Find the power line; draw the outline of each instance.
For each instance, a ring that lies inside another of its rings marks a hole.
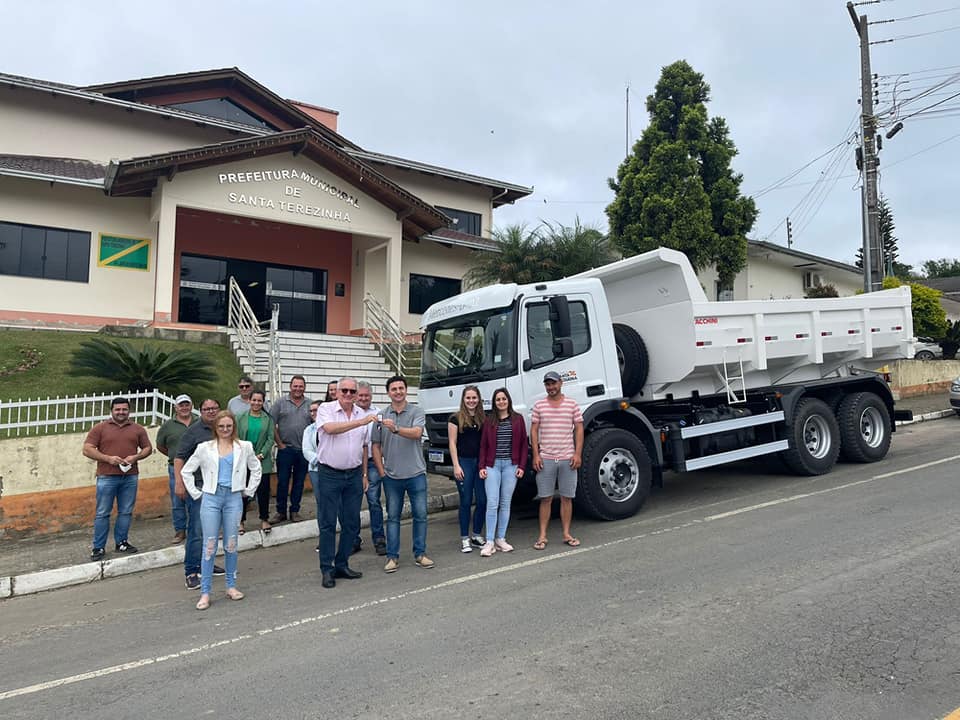
[[[934,11],[930,11],[922,13],[896,18],[887,19],[869,22],[868,24],[873,25],[886,24],[895,22],[915,19],[935,15],[956,11],[960,10],[960,6],[955,6],[953,7]]]
[[[943,104],[950,100],[955,98],[960,97],[960,91],[950,96],[917,111],[909,115],[900,118],[901,121],[918,115],[933,108]]]
[[[869,45],[876,45],[890,43],[895,41],[929,36],[952,31],[960,29],[960,25],[959,25],[933,31],[897,36],[887,39],[875,41],[871,41]]]
[[[886,170],[910,159],[944,144],[955,139],[960,138],[960,133],[956,134],[924,148],[887,165]]]
[[[960,65],[952,65],[950,66],[945,66],[920,70],[911,71],[903,73],[874,75],[874,79],[895,77],[926,73],[960,68]]]

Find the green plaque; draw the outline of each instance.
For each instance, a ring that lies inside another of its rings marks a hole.
[[[119,268],[147,271],[149,269],[150,239],[120,237],[101,234],[98,258],[98,265],[102,267]]]

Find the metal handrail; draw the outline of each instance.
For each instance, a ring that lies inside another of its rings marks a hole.
[[[398,374],[407,376],[409,368],[405,367],[404,358],[404,348],[408,337],[415,335],[414,333],[405,333],[383,304],[375,297],[367,292],[364,299],[364,336],[369,338],[373,342],[379,353],[394,369]]]
[[[271,400],[278,399],[282,382],[281,377],[279,341],[278,336],[279,304],[272,305],[271,319],[260,322],[234,277],[230,276],[228,280],[228,327],[236,332],[240,351],[246,360],[245,370],[254,374],[259,364],[262,342],[266,341],[267,388]]]

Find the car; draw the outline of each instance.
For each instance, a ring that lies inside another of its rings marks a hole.
[[[951,406],[960,416],[960,376],[951,383],[949,397]]]
[[[930,360],[942,358],[942,349],[937,341],[930,338],[917,338],[914,344],[915,350],[914,359],[921,360]]]

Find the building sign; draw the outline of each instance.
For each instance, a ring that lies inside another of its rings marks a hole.
[[[350,208],[359,208],[359,199],[346,191],[307,172],[293,168],[281,168],[264,170],[223,173],[218,173],[218,183],[225,186],[267,184],[266,188],[262,187],[238,188],[227,193],[228,203],[276,210],[283,214],[305,215],[347,223],[351,222]],[[303,191],[309,185],[334,202],[333,206],[324,203],[328,198],[310,201],[304,198]]]
[[[98,266],[103,267],[131,269],[145,271],[149,270],[150,244],[150,239],[131,238],[107,235],[101,233],[99,237]]]

